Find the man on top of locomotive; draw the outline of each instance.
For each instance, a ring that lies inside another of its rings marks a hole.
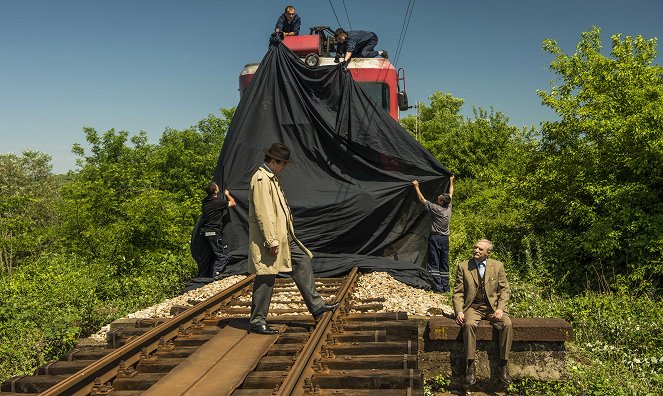
[[[374,49],[378,42],[378,36],[373,32],[363,31],[359,30],[355,31],[346,31],[340,28],[335,31],[335,37],[337,44],[337,53],[345,53],[343,62],[348,62],[351,57],[370,58],[384,57],[386,60],[388,57],[388,52],[380,50],[376,51]]]
[[[275,26],[275,33],[281,33],[285,36],[291,36],[298,35],[300,30],[301,22],[299,15],[297,15],[294,6],[288,5],[278,19]]]

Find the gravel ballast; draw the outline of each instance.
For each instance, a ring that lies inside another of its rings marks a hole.
[[[406,312],[409,316],[424,317],[443,314],[452,316],[453,310],[449,303],[450,297],[448,293],[441,294],[411,287],[393,278],[385,272],[373,272],[366,274],[362,274],[352,296],[351,304],[358,305],[364,300],[384,299],[383,308],[372,312]],[[202,301],[238,282],[247,276],[237,275],[215,281],[204,286],[146,308],[127,315],[126,318],[171,318],[171,306],[191,306],[197,302]],[[89,338],[88,343],[106,343],[106,334],[111,326],[107,324]],[[283,308],[294,305],[303,305],[303,301],[301,304],[271,304],[270,308]],[[298,293],[293,293],[293,299],[298,299]]]

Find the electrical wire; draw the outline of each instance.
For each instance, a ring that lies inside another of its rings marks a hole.
[[[331,7],[338,24],[339,27],[342,27],[338,17],[336,13],[333,5],[331,0],[329,0],[329,3]]]
[[[394,59],[394,66],[397,67],[397,65],[403,45],[408,26],[409,26],[409,21],[411,17],[412,11],[414,7],[414,0],[409,0],[407,9],[405,15],[400,37],[398,42],[397,47],[396,53]]]
[[[345,0],[343,0],[343,4],[347,20],[348,20],[349,29],[352,30],[352,27],[350,22],[349,15],[347,11],[346,5],[345,4]]]
[[[415,0],[409,0],[404,19],[403,25],[397,46],[397,48],[394,60],[394,67],[397,67],[398,62],[405,38],[414,6]]]

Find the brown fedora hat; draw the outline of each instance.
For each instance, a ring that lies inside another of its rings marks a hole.
[[[274,159],[287,162],[290,162],[290,149],[282,143],[273,143],[269,149],[265,149],[264,152],[265,154]]]

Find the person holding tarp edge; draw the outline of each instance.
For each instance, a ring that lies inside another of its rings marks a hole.
[[[283,14],[281,14],[276,23],[274,33],[278,34],[282,34],[284,36],[295,36],[299,34],[301,23],[300,17],[296,13],[294,6],[288,5],[285,9]]]
[[[212,275],[215,279],[219,279],[222,275],[230,259],[230,255],[226,251],[226,246],[223,240],[223,218],[226,213],[226,210],[235,206],[236,202],[227,189],[220,195],[220,188],[216,182],[210,182],[205,189],[207,195],[202,201],[201,229],[201,233],[205,238],[211,250],[213,263],[211,271]],[[199,273],[206,276],[210,271],[206,264],[204,268],[199,268]]]
[[[343,59],[341,60],[341,64],[345,64],[349,61],[351,57],[364,58],[375,58],[382,57],[386,59],[388,58],[388,52],[381,50],[377,51],[373,49],[378,44],[378,37],[374,32],[362,31],[346,31],[339,27],[335,32],[335,37],[337,44],[337,53],[344,53]]]
[[[454,189],[454,177],[452,174],[449,179],[449,192],[438,195],[434,203],[427,200],[420,191],[418,180],[412,180],[419,201],[424,205],[425,209],[431,215],[431,229],[428,241],[427,260],[427,269],[433,277],[434,281],[433,290],[437,292],[449,292],[449,238],[450,230],[449,226],[452,212],[452,200]]]
[[[290,161],[290,149],[282,143],[273,143],[270,148],[264,150],[264,162],[254,174],[251,179],[249,195],[249,239],[248,268],[250,273],[255,273],[249,328],[249,333],[266,334],[278,334],[279,331],[267,325],[266,318],[271,300],[276,277],[279,272],[289,272],[301,294],[310,313],[317,319],[325,313],[335,309],[339,303],[327,304],[316,290],[311,262],[312,254],[295,235],[292,214],[280,184],[279,175]]]

